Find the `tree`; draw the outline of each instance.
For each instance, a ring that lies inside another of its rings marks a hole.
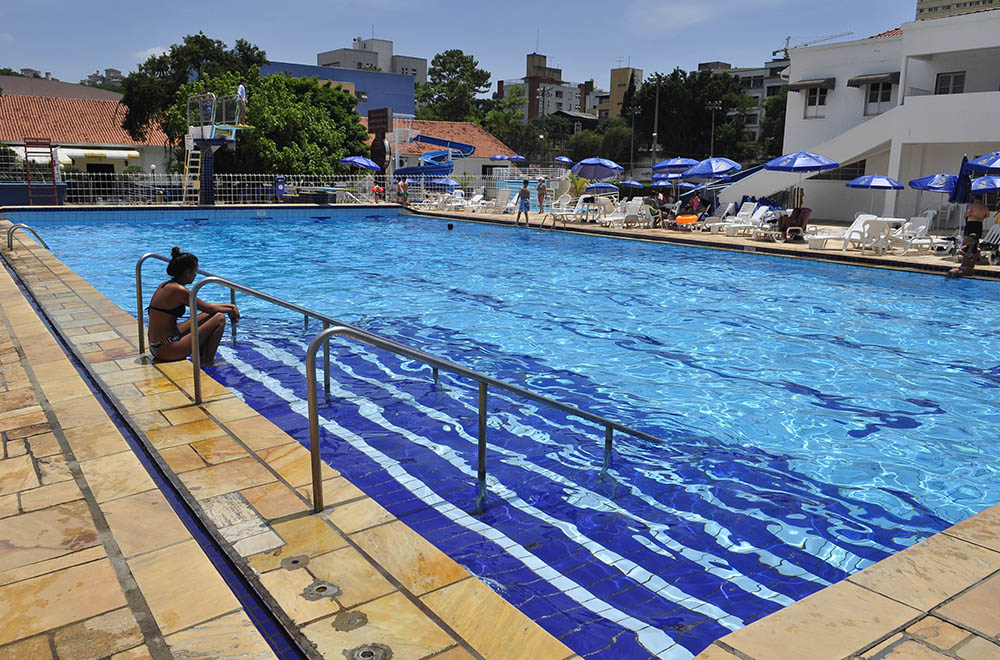
[[[254,128],[240,132],[236,151],[220,150],[216,153],[215,170],[221,173],[253,173],[328,174],[344,170],[338,160],[349,155],[368,155],[367,134],[355,109],[358,100],[354,95],[328,83],[321,84],[314,78],[294,78],[279,73],[262,78],[256,69],[246,76],[248,86],[253,91],[248,100],[248,114]],[[168,134],[182,134],[187,128],[187,97],[200,92],[206,86],[218,96],[234,94],[242,76],[233,70],[216,77],[206,75],[179,88],[176,95],[178,100],[167,112],[165,127]]]
[[[0,75],[6,76],[25,77],[21,73],[7,67],[0,67]]]
[[[185,35],[182,44],[173,44],[167,53],[149,58],[122,81],[123,105],[127,108],[122,125],[133,139],[140,140],[146,136],[150,128],[163,127],[171,144],[177,144],[183,135],[176,125],[170,128],[163,126],[168,111],[179,101],[180,90],[190,82],[203,76],[218,77],[230,73],[240,76],[250,75],[251,70],[268,62],[264,51],[244,40],[237,40],[234,48],[228,49],[224,42],[210,38],[199,31],[198,35]]]
[[[620,164],[626,163],[631,165],[632,132],[630,126],[617,124],[605,128],[601,139],[600,156],[612,160]]]
[[[788,86],[784,85],[778,95],[768,98],[765,103],[765,115],[762,121],[760,137],[765,155],[775,157],[782,155],[788,90]]]
[[[652,142],[651,136],[654,125],[656,90],[659,85],[659,117],[657,142],[662,154],[703,158],[708,156],[712,130],[712,112],[705,107],[717,102],[720,109],[715,111],[715,155],[726,155],[739,158],[746,140],[744,115],[754,107],[755,99],[745,93],[738,77],[709,71],[688,72],[676,69],[668,75],[654,73],[642,86],[636,94],[636,135],[643,138],[641,143],[648,148]]]
[[[601,153],[602,143],[603,141],[601,136],[594,132],[589,130],[584,130],[575,134],[568,140],[567,147],[571,160],[578,161],[587,158],[597,156]]]
[[[629,84],[623,97],[621,116],[626,119],[631,120],[635,107],[636,87],[635,74],[634,69],[630,75]]]
[[[417,111],[417,116],[422,119],[454,121],[474,121],[478,119],[476,95],[486,92],[489,88],[490,73],[483,69],[478,68],[478,63],[473,56],[464,54],[460,49],[450,49],[434,56],[428,71],[428,83],[416,87],[416,98],[420,105]]]

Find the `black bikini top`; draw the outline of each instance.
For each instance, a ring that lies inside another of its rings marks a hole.
[[[158,311],[172,316],[178,318],[184,315],[186,307],[184,304],[179,304],[177,307],[167,309],[150,305],[145,309]],[[170,280],[161,284],[157,289],[161,288],[167,283],[174,280]]]

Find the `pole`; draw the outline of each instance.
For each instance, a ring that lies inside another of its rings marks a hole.
[[[714,138],[715,116],[715,109],[713,105],[712,110],[711,132],[710,145],[710,157],[714,157]]]
[[[653,140],[652,148],[651,173],[652,175],[652,169],[655,162],[657,148],[658,130],[659,97],[660,91],[660,77],[657,73],[656,82],[656,87],[654,111],[654,123],[652,136]]]

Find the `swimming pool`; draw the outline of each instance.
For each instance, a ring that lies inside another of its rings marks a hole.
[[[116,220],[114,214],[18,218],[36,226],[60,258],[127,310],[133,303],[132,265],[141,253],[178,244],[201,255],[204,268],[662,437],[659,446],[617,435],[613,482],[600,480],[601,430],[499,394],[491,396],[490,508],[482,518],[471,518],[475,464],[475,390],[446,376],[435,389],[426,368],[354,344],[337,343],[332,404],[324,408],[326,459],[380,502],[582,655],[596,658],[689,657],[727,631],[739,627],[994,503],[998,478],[994,432],[998,419],[991,400],[1000,372],[989,350],[998,341],[989,310],[996,284],[783,259],[491,226],[394,216],[352,217],[327,209],[278,217]],[[242,342],[211,375],[242,392],[245,399],[298,438],[306,437],[302,357],[311,332],[274,309],[243,298]]]

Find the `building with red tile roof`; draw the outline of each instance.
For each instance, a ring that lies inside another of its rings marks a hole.
[[[167,154],[164,148],[167,142],[166,135],[158,129],[152,129],[144,140],[135,140],[120,126],[126,109],[115,99],[79,98],[9,94],[5,92],[0,98],[0,142],[12,146],[22,145],[25,137],[47,138],[60,147],[60,161],[66,167],[73,167],[82,171],[119,172],[129,165],[138,165],[146,169],[153,164],[164,173]]]

